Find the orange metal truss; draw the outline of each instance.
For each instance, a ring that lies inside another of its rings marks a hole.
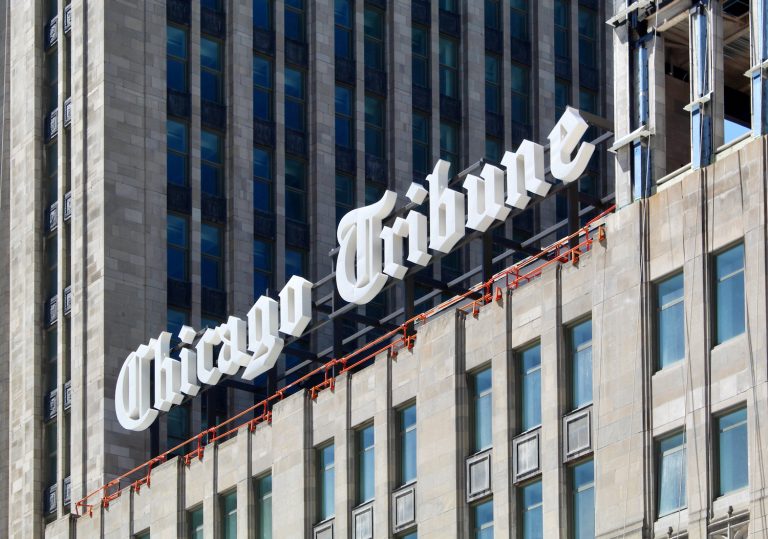
[[[100,495],[102,507],[106,508],[128,488],[138,492],[144,484],[150,488],[152,468],[172,457],[175,452],[191,444],[196,448],[181,457],[187,466],[195,458],[202,460],[206,445],[226,439],[246,427],[252,432],[259,423],[270,423],[272,418],[272,406],[284,398],[287,390],[320,375],[324,380],[307,389],[313,401],[324,388],[334,390],[336,377],[375,359],[378,355],[388,352],[390,359],[396,358],[398,351],[403,348],[412,349],[418,335],[408,333],[410,326],[416,327],[424,324],[432,317],[453,306],[464,313],[477,316],[483,306],[503,299],[503,289],[513,290],[539,276],[549,266],[571,262],[577,264],[581,254],[590,250],[594,241],[603,242],[606,236],[605,227],[600,221],[616,207],[612,206],[572,234],[557,241],[540,252],[496,274],[486,281],[479,283],[460,295],[453,297],[414,317],[350,354],[331,360],[288,385],[266,399],[244,410],[219,424],[204,431],[125,473],[89,493],[75,504],[75,516],[92,515],[95,502],[91,500]],[[478,293],[483,293],[479,299],[470,300]],[[259,414],[252,418],[246,419],[250,414]]]

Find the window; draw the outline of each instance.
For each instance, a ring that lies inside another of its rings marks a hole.
[[[366,5],[364,13],[364,57],[365,67],[375,69],[381,71],[385,71],[384,14],[381,10]]]
[[[440,95],[455,99],[459,99],[458,66],[458,41],[444,36],[440,36],[439,47]]]
[[[445,160],[451,163],[451,168],[454,174],[459,165],[459,138],[458,127],[454,124],[445,122],[441,122],[440,127],[440,157]]]
[[[473,440],[472,447],[474,452],[479,452],[492,446],[492,368],[487,368],[472,375],[470,380],[472,395],[472,414],[471,418],[473,433]]]
[[[187,519],[190,539],[205,539],[204,530],[203,507],[198,507],[187,512]]]
[[[186,404],[171,407],[167,414],[167,449],[171,449],[184,442],[190,437],[189,408]],[[184,446],[175,452],[178,456],[184,454]]]
[[[412,84],[419,87],[427,89],[431,87],[430,60],[429,62],[430,48],[430,40],[429,29],[423,26],[415,25],[412,28]]]
[[[416,405],[412,404],[398,411],[399,445],[399,457],[398,462],[399,470],[399,482],[401,485],[409,483],[416,479],[417,469],[417,454]]]
[[[556,79],[555,84],[555,114],[558,119],[564,112],[571,100],[570,95],[570,84],[566,81],[562,79]]]
[[[522,351],[519,355],[519,364],[521,371],[521,394],[522,430],[525,431],[541,425],[541,371],[540,344],[536,345]]]
[[[503,109],[501,85],[502,81],[501,70],[501,57],[491,54],[485,54],[485,108],[486,112],[490,112],[496,114],[503,114]]]
[[[268,149],[256,146],[253,150],[253,183],[254,187],[253,199],[254,209],[262,213],[269,214],[273,213],[273,177],[272,154]]]
[[[715,310],[716,314],[715,343],[720,344],[744,332],[745,328],[744,264],[744,247],[742,243],[719,254],[715,258]]]
[[[45,454],[46,464],[46,481],[49,486],[56,484],[57,480],[57,422],[54,420],[45,424],[46,456]]]
[[[285,271],[288,278],[293,275],[297,275],[301,276],[306,275],[306,253],[303,251],[292,249],[286,249],[285,256]]]
[[[684,280],[683,273],[679,273],[656,284],[656,308],[657,368],[662,369],[684,358],[685,348],[684,287]]]
[[[485,157],[492,162],[496,162],[497,163],[501,161],[503,152],[502,141],[494,137],[486,137],[485,142]],[[503,230],[501,227],[494,229],[494,232]],[[500,246],[494,245],[495,248]],[[499,252],[503,252],[502,248]]]
[[[337,228],[340,219],[355,207],[355,177],[346,174],[336,173],[335,182],[335,194],[336,222]]]
[[[235,490],[231,492],[220,496],[221,524],[221,539],[236,539],[237,535],[237,494]]]
[[[352,0],[335,0],[334,5],[335,29],[334,43],[335,47],[335,56],[346,59],[353,59],[353,13]]]
[[[542,483],[539,481],[522,487],[522,539],[543,539],[543,533]]]
[[[472,507],[472,525],[473,533],[472,537],[475,539],[493,539],[493,500],[489,500]]]
[[[501,0],[485,0],[485,27],[491,29],[499,31],[501,29],[502,17]]]
[[[576,409],[591,403],[593,395],[592,368],[592,320],[587,320],[573,326],[569,330],[569,339],[571,363],[571,409]]]
[[[168,278],[174,279],[180,281],[189,281],[188,262],[189,240],[189,223],[187,218],[173,213],[168,213],[167,218],[167,268]]]
[[[413,153],[413,173],[415,178],[422,183],[430,171],[431,154],[430,135],[430,121],[428,116],[424,114],[414,112],[412,119],[412,127],[413,135],[412,139]]]
[[[284,16],[285,28],[285,35],[287,38],[297,42],[304,43],[305,41],[304,0],[286,0],[285,5],[285,12]]]
[[[272,479],[271,475],[266,475],[256,480],[257,508],[257,521],[256,530],[258,539],[272,539]]]
[[[200,57],[201,73],[201,96],[203,100],[215,103],[222,103],[223,91],[222,76],[222,44],[215,40],[203,37],[200,42],[201,58]]]
[[[716,418],[716,423],[718,436],[717,445],[718,466],[717,471],[717,494],[722,496],[738,490],[748,486],[748,447],[747,414],[746,408],[742,408]]]
[[[285,68],[285,123],[287,128],[303,132],[305,128],[305,93],[304,72],[296,69]]]
[[[46,2],[47,6],[47,20],[51,20],[53,17],[57,16],[58,10],[58,0],[49,0]]]
[[[201,7],[212,10],[217,12],[221,11],[221,0],[201,0]]]
[[[439,9],[447,12],[454,13],[458,13],[458,0],[439,0]]]
[[[528,0],[510,0],[510,29],[512,38],[523,41],[529,41],[528,28]]]
[[[318,458],[319,480],[320,484],[319,493],[319,520],[322,521],[329,519],[335,514],[334,503],[334,490],[335,480],[334,457],[334,447],[332,443],[318,449]]]
[[[584,66],[594,69],[598,69],[598,17],[596,11],[579,5],[578,13],[579,49],[579,63]]]
[[[253,96],[254,118],[264,121],[271,121],[273,116],[272,113],[273,85],[273,68],[271,59],[258,55],[253,55]]]
[[[354,93],[352,88],[345,86],[337,85],[335,88],[335,127],[336,145],[349,149],[354,149],[354,119],[353,115]]]
[[[202,251],[201,264],[201,283],[203,287],[216,290],[223,290],[223,236],[221,227],[209,224],[202,223],[201,228],[201,247]]]
[[[569,19],[570,18],[568,4],[567,0],[555,0],[554,24],[555,38],[555,56],[564,59],[569,58],[569,39],[568,35]]]
[[[135,539],[150,539],[150,530],[148,529],[143,531],[136,534],[134,535]]]
[[[575,466],[571,469],[571,485],[572,519],[573,539],[592,539],[595,535],[594,483],[594,472],[593,461],[590,460]]]
[[[182,186],[188,186],[188,162],[189,150],[188,127],[187,123],[171,120],[167,120],[167,179],[168,183]]]
[[[58,145],[55,141],[45,146],[45,157],[47,192],[48,199],[47,202],[49,205],[56,201],[58,197]]]
[[[59,76],[57,53],[57,48],[53,47],[46,55],[46,80],[47,86],[46,90],[47,106],[48,113],[57,108],[58,104],[58,74]]]
[[[272,30],[273,10],[273,4],[272,0],[253,0],[253,23],[254,27],[263,30],[268,31]]]
[[[357,440],[357,501],[358,505],[368,502],[374,498],[375,475],[374,434],[374,425],[369,425],[358,430],[356,434]]]
[[[511,64],[511,85],[512,93],[511,106],[512,120],[514,124],[529,125],[529,68],[516,64]]]
[[[54,233],[45,239],[46,253],[45,261],[46,265],[48,299],[58,294],[58,236]]]
[[[685,435],[682,432],[659,440],[656,445],[658,502],[657,506],[658,516],[660,517],[679,510],[686,506],[686,464]]]
[[[294,222],[307,223],[306,180],[306,165],[303,161],[291,158],[287,158],[285,162],[285,189],[286,217]]]
[[[58,342],[57,344],[58,333],[57,329],[54,327],[45,333],[46,337],[47,358],[46,383],[46,391],[49,392],[57,388],[58,382]]]
[[[188,33],[186,29],[168,24],[167,29],[167,85],[168,89],[184,93],[188,92]]]
[[[254,299],[264,295],[268,289],[272,288],[273,262],[273,246],[271,242],[255,239],[253,257],[254,255]]]
[[[381,159],[385,159],[385,104],[384,100],[366,94],[365,101],[365,151],[367,155],[377,157]]]
[[[177,338],[182,326],[189,324],[187,312],[176,309],[169,308],[167,311],[167,319],[166,330],[172,335],[172,339]]]
[[[222,182],[223,174],[223,144],[222,137],[215,133],[203,130],[201,133],[201,192],[208,195],[215,196],[222,196],[223,188]]]

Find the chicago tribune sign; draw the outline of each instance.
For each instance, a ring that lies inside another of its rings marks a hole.
[[[448,188],[450,163],[440,159],[426,180],[428,190],[416,183],[411,184],[405,196],[411,201],[421,205],[429,195],[429,216],[411,209],[405,218],[397,217],[390,226],[382,226],[395,208],[397,194],[387,190],[380,200],[373,204],[350,211],[339,222],[337,237],[339,244],[335,282],[339,293],[346,302],[363,305],[371,301],[385,286],[389,278],[403,279],[408,269],[403,258],[405,241],[408,247],[407,262],[423,267],[432,259],[429,250],[449,253],[465,234],[465,227],[484,232],[496,221],[503,221],[513,208],[525,209],[531,199],[528,192],[544,197],[551,186],[545,180],[544,147],[525,139],[515,152],[505,152],[501,164],[504,169],[486,163],[478,176],[469,174],[462,184],[467,194]],[[159,413],[181,403],[185,395],[196,396],[202,384],[215,385],[223,375],[236,375],[242,368],[241,379],[250,380],[272,369],[285,344],[280,335],[300,337],[311,320],[311,282],[293,275],[279,293],[279,302],[265,296],[260,297],[248,312],[245,320],[232,316],[222,325],[206,329],[195,344],[196,331],[183,325],[178,336],[183,344],[177,360],[170,355],[171,333],[165,332],[129,354],[119,372],[115,394],[116,415],[121,425],[128,430],[141,431],[150,426]],[[593,144],[581,141],[589,126],[576,109],[568,108],[548,136],[550,147],[550,169],[553,177],[565,183],[573,182],[581,176],[595,149]],[[149,394],[154,379],[154,395]]]

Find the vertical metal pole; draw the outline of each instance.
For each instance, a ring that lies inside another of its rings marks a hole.
[[[494,275],[493,264],[493,240],[491,231],[486,231],[482,237],[482,259],[483,281],[487,281]]]
[[[580,228],[579,211],[579,198],[578,183],[573,181],[567,188],[567,200],[568,222],[568,235],[574,234]],[[574,248],[579,242],[579,238],[575,236],[569,240],[569,247]]]
[[[636,113],[633,119],[633,128],[650,127],[650,111],[649,56],[648,42],[652,35],[647,35],[635,42],[634,67],[634,74],[635,80],[634,89],[635,95]],[[649,197],[651,193],[651,154],[647,139],[643,138],[632,142],[632,176],[633,200]]]
[[[751,51],[752,55],[751,82],[752,114],[751,118],[752,136],[758,136],[768,133],[768,115],[765,107],[768,102],[768,80],[765,75],[764,62],[768,61],[768,27],[768,2],[764,0],[753,0],[751,13],[754,15],[750,21],[751,31]]]
[[[711,163],[713,148],[713,130],[712,107],[710,80],[712,69],[711,54],[709,43],[711,29],[707,6],[708,0],[700,0],[699,4],[690,11],[690,42],[692,75],[691,80],[692,100],[689,106],[691,121],[691,167],[695,169],[707,166]]]

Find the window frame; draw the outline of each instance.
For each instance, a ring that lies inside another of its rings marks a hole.
[[[592,405],[594,401],[594,358],[591,351],[590,356],[591,375],[589,379],[593,382],[590,388],[590,399],[580,404],[576,403],[576,376],[575,361],[578,353],[585,351],[587,349],[593,349],[594,335],[594,322],[591,314],[581,317],[568,323],[565,327],[565,340],[568,359],[567,366],[567,370],[569,381],[568,394],[569,410],[572,411],[578,410]],[[575,347],[575,342],[574,333],[576,329],[587,323],[590,323],[590,337],[588,342],[586,341]]]
[[[526,539],[525,531],[526,517],[532,510],[541,508],[541,523],[543,527],[543,484],[542,479],[540,476],[533,480],[532,480],[518,486],[518,508],[520,516],[519,525],[519,535],[522,539]],[[525,490],[539,484],[540,492],[540,499],[537,503],[527,506],[525,500]]]
[[[363,20],[367,20],[369,14],[376,14],[381,23],[380,34],[373,34],[368,31],[368,25],[364,22],[363,29],[364,37],[363,41],[364,45],[364,65],[366,69],[373,69],[382,72],[386,72],[386,36],[387,28],[386,13],[379,8],[366,3],[364,7]]]
[[[254,119],[266,122],[274,122],[274,116],[275,74],[274,58],[266,55],[253,53],[253,74],[252,76],[254,108],[253,113]],[[269,68],[269,86],[265,86],[257,82],[255,65],[258,59],[267,63]],[[266,117],[258,116],[256,112],[256,99],[257,91],[267,99],[267,112]]]
[[[172,61],[182,65],[184,78],[183,83],[183,89],[171,88],[170,79],[168,76],[169,71],[166,67],[166,85],[170,90],[186,94],[189,94],[189,85],[190,81],[189,66],[189,48],[190,42],[189,29],[182,25],[174,24],[168,20],[166,27],[166,59],[167,63]],[[184,34],[184,48],[185,56],[179,56],[172,54],[168,45],[168,28],[173,28],[180,31]]]
[[[184,265],[183,270],[183,278],[178,280],[185,282],[190,282],[190,231],[189,217],[183,214],[174,212],[167,212],[166,225],[169,228],[171,219],[177,219],[184,224],[184,244],[173,243],[167,232],[166,245],[168,251],[173,250],[179,253],[183,258]],[[168,278],[177,279],[170,276],[170,267],[167,267]],[[167,253],[167,264],[171,260]]]
[[[354,60],[355,56],[355,42],[354,35],[355,13],[353,0],[334,0],[334,54],[336,58],[340,58],[348,60]],[[351,24],[346,24],[337,16],[336,5],[339,1],[346,3],[349,9],[349,15]],[[339,54],[338,41],[337,37],[340,33],[346,35],[348,50],[347,55]]]
[[[444,34],[440,34],[438,43],[439,47],[439,52],[438,56],[439,64],[440,96],[457,100],[461,100],[461,89],[459,79],[459,66],[461,62],[460,55],[460,42],[454,38]],[[445,63],[443,59],[448,56],[443,54],[443,43],[451,45],[455,59],[455,65]]]
[[[270,470],[254,478],[253,484],[255,501],[254,514],[255,522],[254,531],[256,539],[272,539],[274,530],[273,514],[272,507],[272,474]],[[269,531],[269,535],[265,537],[263,532],[264,522],[264,514],[265,500],[269,500],[270,518],[270,522],[271,526]],[[267,492],[262,489],[267,479],[269,480],[269,491]]]
[[[225,287],[225,230],[223,226],[205,221],[201,223],[201,267],[200,271],[201,285],[210,290],[224,291]],[[220,254],[216,255],[204,252],[202,248],[202,231],[203,227],[208,227],[217,231]],[[217,273],[218,287],[213,287],[207,286],[203,280],[203,264],[205,260],[215,263],[218,269]]]
[[[204,525],[205,521],[203,504],[201,503],[190,508],[185,511],[186,521],[187,536],[193,539],[198,537],[197,532],[201,532],[199,537],[205,538],[205,532]],[[195,514],[199,514],[201,519],[200,525],[195,528],[194,517]]]
[[[470,442],[471,454],[477,454],[492,448],[493,446],[493,369],[491,363],[486,363],[468,373],[470,379],[468,386],[470,390],[470,412],[469,416],[470,422],[470,431],[471,435]],[[478,417],[479,404],[481,400],[486,398],[490,398],[490,413],[488,429],[490,434],[490,439],[488,444],[483,445],[481,440]],[[490,377],[490,383],[488,388],[478,392],[478,381],[480,376],[488,373]]]
[[[315,450],[318,478],[318,490],[319,494],[317,498],[318,523],[327,521],[335,517],[335,449],[334,440],[332,439],[317,446]],[[324,493],[325,495],[329,470],[332,481],[330,492],[333,496],[330,505],[332,512],[326,515],[323,509],[325,504]],[[330,465],[324,465],[324,451],[331,448],[331,455],[333,460]]]
[[[586,490],[592,489],[593,515],[593,531],[596,526],[596,513],[595,502],[596,484],[594,472],[594,459],[591,457],[579,461],[569,466],[567,470],[568,476],[568,508],[569,514],[568,518],[569,524],[569,532],[568,537],[571,539],[577,539],[576,533],[576,517],[575,500],[577,494]],[[592,463],[592,481],[577,488],[576,482],[575,472],[577,468],[589,463]]]
[[[200,85],[200,93],[201,101],[204,101],[220,105],[224,104],[224,78],[225,74],[224,65],[224,43],[220,40],[207,35],[200,37],[200,54],[201,58],[200,65],[201,76]],[[207,41],[216,44],[217,48],[219,69],[204,65],[202,58],[202,45],[203,41]],[[203,85],[203,78],[204,74],[208,74],[212,77],[216,84],[217,99],[214,100],[204,97],[205,92]]]
[[[237,497],[237,489],[233,488],[219,494],[218,497],[220,519],[219,524],[220,537],[223,539],[227,539],[228,535],[227,534],[228,526],[230,522],[230,518],[234,515],[234,533],[236,538],[237,532],[237,514],[238,510]],[[234,509],[227,510],[227,502],[233,500],[234,500]]]
[[[431,39],[429,27],[414,23],[412,26],[411,43],[412,63],[412,85],[427,90],[431,89]],[[414,39],[414,29],[424,33],[425,37],[424,41],[426,50],[423,54],[417,47]],[[426,84],[421,84],[416,82],[417,78],[415,74],[417,70],[423,73]]]

